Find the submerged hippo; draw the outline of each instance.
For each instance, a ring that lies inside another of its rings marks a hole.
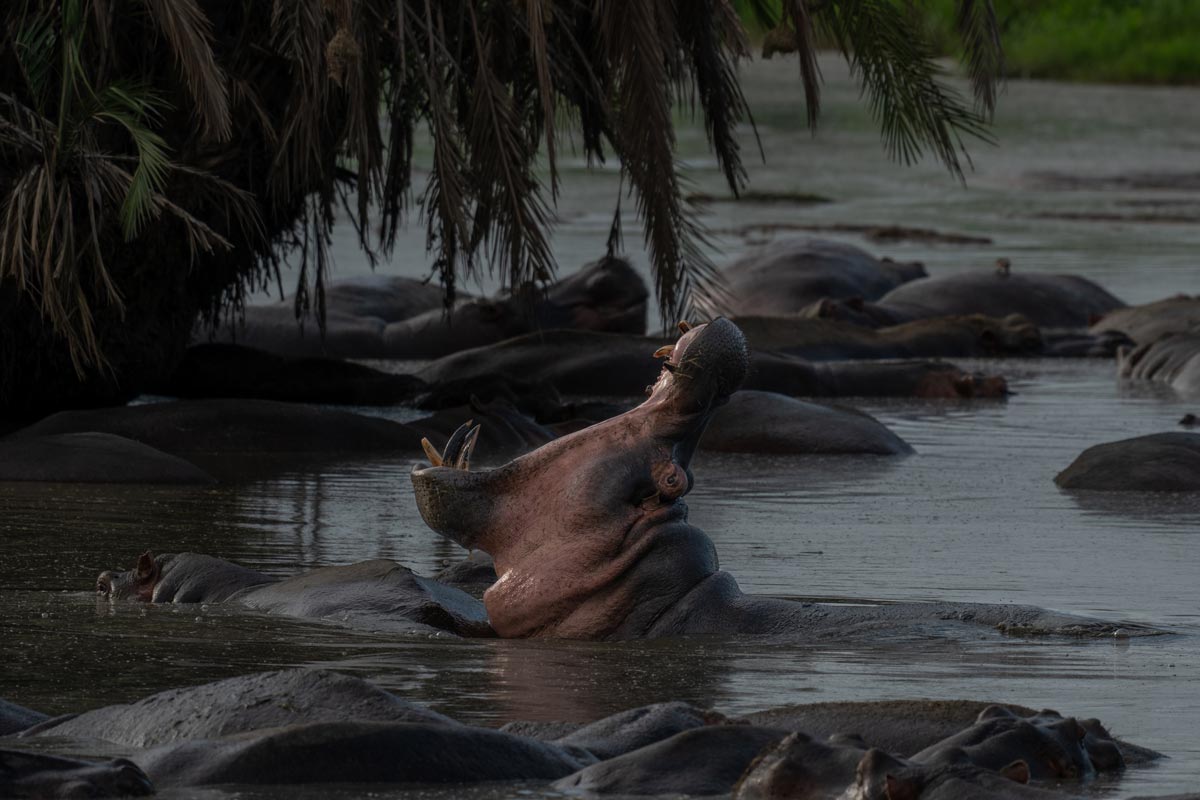
[[[671,339],[566,330],[525,335],[484,347],[464,351],[433,361],[418,376],[433,386],[455,381],[484,381],[496,375],[520,375],[539,380],[566,395],[640,396],[657,379],[662,363],[654,354],[672,346]],[[1008,386],[1002,377],[966,372],[945,362],[909,361],[883,363],[851,362],[815,363],[795,356],[767,351],[753,352],[746,388],[798,396],[819,397],[888,396],[948,399],[1005,397]]]
[[[140,768],[127,759],[98,762],[22,750],[0,749],[0,797],[16,799],[45,800],[52,798],[64,798],[142,797],[155,794],[155,787]]]
[[[466,635],[615,639],[701,633],[771,635],[801,639],[870,637],[885,629],[893,636],[1039,634],[1097,636],[1113,634],[1117,625],[1023,606],[925,603],[843,606],[744,596],[730,574],[720,571],[713,542],[689,523],[683,497],[693,485],[690,463],[711,416],[741,385],[751,364],[745,339],[733,322],[719,320],[687,330],[670,350],[646,401],[628,412],[557,439],[498,468],[486,471],[469,470],[476,434],[464,425],[439,453],[431,450],[433,466],[415,468],[411,475],[421,516],[435,530],[468,549],[481,549],[493,557],[498,580],[484,593],[483,610],[471,596],[417,576],[388,560],[325,569],[262,586],[253,574],[229,597],[256,609],[389,627],[421,615],[419,622]],[[179,600],[177,586],[188,585],[191,602],[210,601],[206,588],[229,580],[230,570],[192,555],[161,570],[152,558],[133,573],[105,573],[98,587],[103,595],[134,582],[142,599]]]
[[[1026,319],[1016,314],[1000,319],[975,314],[949,317],[939,317],[874,329],[839,321],[791,316],[766,317],[762,316],[739,317],[734,320],[746,336],[752,348],[795,355],[814,361],[835,360],[964,357],[993,357],[1013,355],[1037,355],[1044,349],[1039,329]]]
[[[289,357],[330,356],[348,358],[382,358],[403,359],[432,358],[540,329],[562,328],[635,333],[645,332],[648,292],[642,277],[623,259],[606,257],[547,287],[543,292],[533,287],[494,299],[466,297],[449,309],[442,308],[442,288],[402,278],[362,278],[332,285],[326,292],[326,329],[323,337],[312,319],[304,329],[296,322],[293,301],[246,308],[244,320],[220,332],[221,338]]]
[[[788,238],[775,241],[752,252],[725,270],[724,274],[731,299],[730,312],[747,315],[792,314],[823,298],[857,298],[876,299],[905,282],[924,277],[926,272],[920,263],[900,263],[885,259],[877,259],[865,251],[850,245],[820,239]]]
[[[1093,333],[1118,331],[1127,335],[1136,343],[1140,345],[1152,343],[1167,334],[1195,332],[1200,329],[1200,297],[1180,295],[1150,303],[1118,309],[1105,315],[1090,328]]]
[[[1200,434],[1174,431],[1131,438],[1092,446],[1079,455],[1070,465],[1055,477],[1055,483],[1063,489],[1107,491],[1200,492]]]
[[[880,299],[878,305],[897,322],[951,315],[978,314],[1001,318],[1014,314],[1020,314],[1041,328],[1086,328],[1105,314],[1124,307],[1124,303],[1095,283],[1083,277],[1064,274],[1010,273],[1006,271],[972,271],[915,280],[893,289]]]
[[[1200,332],[1166,333],[1159,338],[1145,342],[1134,348],[1123,348],[1118,354],[1118,377],[1134,381],[1147,381],[1165,385],[1185,396],[1200,396]]]
[[[745,339],[734,323],[720,319],[686,331],[669,353],[647,400],[635,409],[560,439],[494,470],[477,472],[457,468],[454,441],[440,465],[415,469],[412,475],[419,510],[430,527],[467,548],[484,550],[494,558],[498,581],[483,595],[489,621],[501,637],[621,638],[704,633],[770,634],[801,637],[840,636],[885,628],[892,630],[982,629],[1091,635],[1112,634],[1113,625],[1022,606],[903,604],[870,608],[809,604],[743,595],[730,575],[719,570],[714,545],[703,532],[689,525],[682,497],[692,488],[691,459],[711,415],[742,383],[751,364]]]
[[[741,719],[675,701],[625,710],[586,724],[514,722],[497,730],[462,724],[358,678],[321,670],[291,669],[240,676],[200,686],[164,691],[133,702],[51,719],[20,733],[20,746],[36,749],[44,740],[103,743],[129,754],[129,759],[98,765],[30,752],[0,751],[0,789],[6,797],[107,796],[148,793],[151,778],[159,789],[224,784],[285,785],[351,783],[412,783],[461,784],[501,781],[556,781],[555,788],[594,795],[734,794],[738,800],[848,797],[881,800],[898,779],[925,786],[948,769],[971,785],[988,785],[991,778],[1014,780],[1074,780],[1089,774],[1119,771],[1128,760],[1159,755],[1114,738],[1096,720],[1076,721],[1051,712],[958,701],[883,701],[788,707]],[[809,722],[820,717],[840,730],[823,742]],[[907,712],[901,723],[893,714],[901,705]]]

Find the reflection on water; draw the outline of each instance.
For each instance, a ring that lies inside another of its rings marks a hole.
[[[777,458],[704,454],[696,464],[691,518],[714,537],[723,563],[747,591],[790,596],[1012,602],[1168,626],[1185,635],[1120,642],[1011,641],[863,646],[765,646],[751,639],[703,639],[619,644],[479,641],[388,637],[211,607],[143,607],[97,603],[90,587],[100,569],[129,565],[142,550],[208,552],[277,574],[377,557],[396,558],[427,575],[463,553],[424,528],[414,506],[406,459],[316,467],[295,464],[279,478],[211,488],[0,485],[0,695],[53,714],[130,700],[161,689],[287,665],[327,666],[360,674],[464,721],[498,725],[512,719],[585,720],[638,704],[676,698],[734,713],[794,702],[913,697],[994,699],[1100,717],[1119,735],[1171,754],[1171,760],[1124,776],[1114,795],[1193,791],[1200,774],[1200,556],[1200,501],[1182,496],[1065,494],[1051,478],[1090,444],[1173,428],[1188,407],[1168,392],[1117,385],[1110,362],[1008,361],[974,365],[1007,374],[1018,394],[1005,403],[929,403],[872,400],[863,404],[917,448],[910,458]],[[977,171],[963,190],[932,165],[905,171],[884,162],[874,132],[837,65],[828,64],[827,116],[816,138],[802,133],[794,64],[755,65],[748,87],[771,163],[751,167],[756,189],[822,192],[837,202],[816,207],[712,205],[709,222],[723,231],[759,223],[863,221],[923,226],[992,236],[996,245],[956,247],[904,244],[871,249],[928,261],[932,270],[978,268],[1003,252],[1018,268],[1087,272],[1129,300],[1144,301],[1195,288],[1200,226],[1092,223],[1030,218],[1039,211],[1098,210],[1146,200],[1196,202],[1175,191],[1089,188],[1076,192],[1032,184],[1024,175],[1033,170],[1085,173],[1176,168],[1200,147],[1200,105],[1197,90],[1137,90],[1012,82],[999,119],[1000,148],[975,148]],[[616,175],[585,176],[571,171],[555,251],[567,266],[593,258],[606,237]],[[499,798],[549,794],[538,786],[380,792],[380,796]],[[404,244],[405,271],[419,274],[424,246],[416,229]],[[715,168],[698,158],[691,173],[702,191],[719,192]],[[718,238],[733,254],[752,240],[730,232]],[[686,152],[699,154],[703,133],[697,129],[682,136]],[[360,270],[346,246],[341,253],[342,274]],[[205,790],[168,796],[229,797],[231,792]],[[255,790],[239,797],[279,797]],[[311,796],[341,796],[322,787]]]
[[[338,465],[321,473],[301,469],[274,480],[207,489],[0,485],[0,556],[6,581],[0,593],[0,635],[6,646],[0,695],[55,714],[134,698],[156,690],[291,664],[353,671],[464,721],[495,725],[514,719],[586,721],[634,705],[676,698],[734,713],[794,702],[902,697],[987,698],[1100,717],[1119,734],[1172,754],[1170,762],[1125,776],[1119,794],[1188,789],[1200,773],[1200,750],[1192,733],[1200,715],[1200,559],[1196,555],[1200,502],[1193,498],[1136,494],[1093,497],[1063,493],[1052,484],[1053,475],[1090,443],[1173,428],[1184,405],[1166,396],[1118,392],[1109,363],[1034,361],[977,364],[1015,374],[1018,394],[1006,403],[979,404],[872,401],[862,404],[915,445],[918,454],[907,458],[793,458],[703,454],[694,467],[699,483],[690,500],[692,519],[715,539],[724,565],[748,591],[790,596],[1029,603],[1079,613],[1165,625],[1185,635],[1129,641],[879,642],[874,646],[770,645],[747,638],[622,643],[463,641],[445,637],[397,638],[349,631],[330,625],[244,614],[225,606],[147,607],[98,601],[88,590],[99,569],[130,564],[140,551],[204,550],[279,574],[374,557],[396,558],[427,574],[463,553],[423,527],[412,501],[406,460]]]

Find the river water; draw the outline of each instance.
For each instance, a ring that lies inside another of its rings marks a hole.
[[[146,607],[98,602],[89,590],[100,569],[130,565],[139,552],[202,551],[279,574],[374,557],[394,557],[426,575],[462,553],[425,528],[415,509],[405,460],[346,463],[318,470],[298,465],[272,480],[200,489],[0,484],[0,696],[51,713],[75,711],[256,670],[295,665],[331,667],[361,675],[464,721],[493,725],[514,719],[587,720],[635,705],[676,698],[735,714],[788,703],[928,697],[996,700],[1100,718],[1118,735],[1169,754],[1169,759],[1082,791],[1114,797],[1195,790],[1200,774],[1200,498],[1165,495],[1068,495],[1051,478],[1089,444],[1174,428],[1200,401],[1117,383],[1112,363],[1097,361],[1004,361],[973,364],[1006,374],[1017,394],[1006,402],[949,403],[875,400],[854,404],[879,417],[917,448],[909,458],[791,458],[703,455],[696,464],[691,518],[715,539],[723,564],[747,591],[801,597],[1015,602],[1168,628],[1175,636],[1099,642],[1037,640],[861,646],[763,646],[752,639],[697,639],[614,644],[398,638],[211,607]],[[925,261],[931,272],[986,268],[1002,254],[1018,269],[1085,273],[1133,303],[1200,288],[1200,224],[1200,192],[1180,176],[1200,171],[1200,91],[1011,83],[1001,101],[996,146],[972,146],[975,168],[964,188],[933,163],[904,168],[887,162],[844,68],[827,60],[825,117],[815,137],[804,131],[794,62],[753,64],[745,77],[769,164],[750,168],[754,190],[815,192],[833,201],[813,206],[713,203],[706,218],[728,259],[770,235],[760,227],[794,224],[900,224],[993,238],[994,244],[864,243],[875,252]],[[603,246],[617,185],[614,171],[586,175],[576,164],[567,173],[554,248],[566,270],[596,256]],[[698,192],[721,193],[699,129],[686,127],[680,141]],[[414,225],[392,269],[418,275],[425,268],[419,226]],[[338,275],[365,271],[340,230]],[[471,792],[479,797],[545,796],[537,787],[494,787]],[[296,792],[174,792],[175,796],[295,797]],[[97,745],[58,743],[66,752],[110,753]],[[1138,180],[1089,180],[1151,172]],[[403,418],[412,412],[393,409],[373,412]],[[371,796],[419,794],[382,789]],[[631,218],[626,243],[639,240]],[[1103,221],[1062,217],[1101,214]]]

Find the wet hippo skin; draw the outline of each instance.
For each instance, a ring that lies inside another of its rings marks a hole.
[[[479,429],[459,428],[439,455],[430,445],[431,466],[414,468],[411,475],[419,511],[431,528],[464,547],[492,555],[498,580],[483,593],[484,615],[471,595],[418,576],[388,560],[325,569],[277,583],[251,586],[227,597],[256,609],[333,619],[381,629],[418,623],[465,635],[591,639],[620,639],[698,634],[758,635],[805,641],[871,639],[886,630],[892,637],[967,637],[1052,634],[1079,637],[1156,633],[1146,626],[1121,625],[1022,606],[955,603],[909,603],[885,605],[805,603],[744,595],[731,575],[720,570],[716,550],[708,536],[687,522],[687,507],[682,500],[692,486],[691,460],[711,417],[741,385],[751,364],[744,336],[732,322],[722,319],[686,330],[676,344],[661,348],[662,367],[646,401],[632,410],[560,438],[493,470],[468,469]],[[172,600],[156,590],[153,563],[107,584],[141,583],[140,599]],[[98,590],[109,594],[103,575]],[[194,568],[179,562],[184,574]]]
[[[750,366],[745,340],[734,323],[720,319],[690,330],[659,354],[667,359],[647,401],[633,410],[557,440],[494,470],[478,472],[454,468],[454,458],[412,472],[418,507],[427,523],[436,531],[470,549],[483,549],[494,558],[498,580],[483,596],[489,619],[499,635],[507,637],[624,638],[708,633],[768,635],[793,638],[852,638],[883,629],[921,635],[1044,633],[1084,636],[1110,635],[1118,626],[1024,606],[955,604],[900,604],[874,607],[809,604],[743,595],[730,575],[719,570],[715,549],[706,534],[687,524],[687,510],[681,499],[692,488],[691,458],[712,414],[738,388]]]
[[[877,258],[854,246],[822,239],[798,237],[781,239],[756,249],[723,271],[731,301],[729,311],[738,314],[792,314],[823,298],[858,298],[875,299],[906,282],[926,276],[925,270],[920,263],[903,263]]]
[[[1112,738],[1098,721],[965,701],[885,701],[801,706],[762,712],[757,723],[675,702],[630,709],[581,725],[513,723],[498,731],[459,723],[357,678],[321,670],[292,669],[247,675],[189,688],[169,690],[132,702],[50,720],[23,732],[23,746],[36,746],[42,735],[79,742],[98,740],[132,750],[130,760],[98,764],[31,755],[22,761],[0,750],[0,786],[10,790],[3,796],[77,796],[63,793],[21,794],[11,790],[15,778],[36,786],[61,788],[86,775],[87,797],[123,794],[115,778],[150,778],[161,788],[222,784],[287,785],[335,783],[468,783],[517,780],[547,782],[574,794],[635,796],[734,794],[737,800],[837,798],[888,798],[903,785],[920,793],[947,781],[981,798],[1010,797],[1005,781],[1076,781],[1096,773],[1113,773],[1125,767],[1124,752],[1136,763],[1158,755]],[[889,752],[877,745],[901,730],[903,748]],[[811,731],[822,725],[847,726],[829,737]]]
[[[1174,431],[1137,437],[1096,445],[1085,450],[1066,468],[1055,477],[1055,483],[1063,489],[1103,491],[1200,492],[1200,434]]]
[[[0,797],[39,800],[58,798],[140,797],[154,794],[155,788],[143,771],[133,763],[125,759],[98,762],[41,753],[0,748]]]
[[[327,320],[323,336],[314,318],[301,328],[292,301],[246,308],[244,318],[216,332],[218,338],[293,358],[324,356],[346,358],[415,359],[433,358],[541,329],[574,329],[638,333],[645,332],[648,291],[642,278],[626,260],[605,257],[546,287],[544,292],[536,286],[494,298],[464,298],[446,310],[441,287],[405,278],[359,278],[332,284],[326,291]]]

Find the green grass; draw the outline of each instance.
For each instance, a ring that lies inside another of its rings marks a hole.
[[[1200,0],[994,0],[1003,30],[1002,38],[1011,76],[1084,81],[1171,84],[1200,83]],[[954,0],[932,0],[926,4],[932,29],[951,53],[954,46],[953,16]]]

